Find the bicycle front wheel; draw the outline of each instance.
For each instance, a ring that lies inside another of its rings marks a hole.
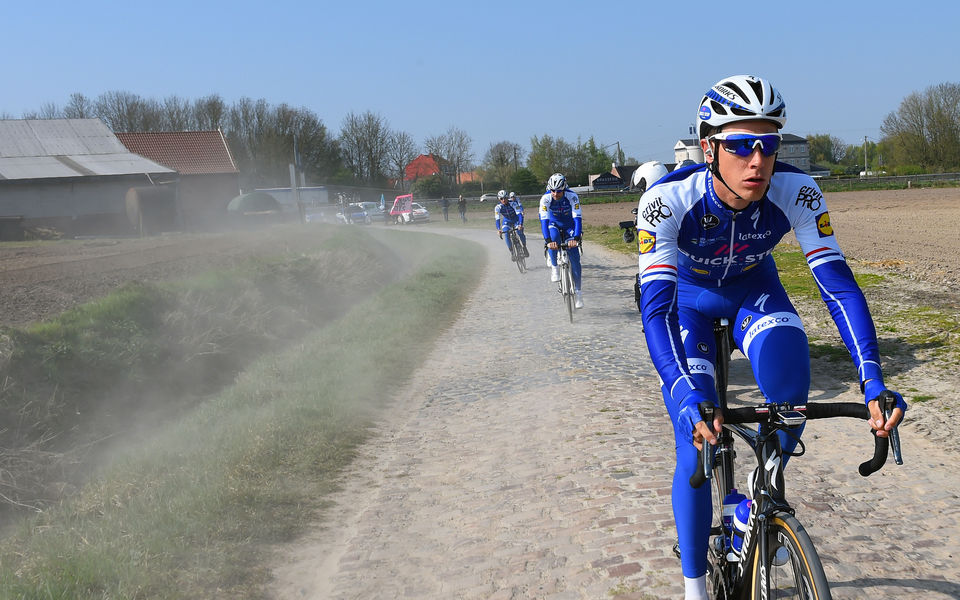
[[[570,264],[566,263],[561,274],[563,285],[563,295],[570,323],[573,323],[574,305],[574,289]]]
[[[806,531],[793,515],[783,512],[778,512],[771,517],[768,523],[769,572],[764,579],[757,551],[751,559],[751,581],[749,598],[756,600],[763,598],[778,599],[832,600],[828,582],[818,555],[813,544]],[[769,594],[765,596],[763,587],[769,581]]]
[[[525,265],[522,246],[518,237],[515,233],[511,233],[512,251],[515,263],[520,273],[525,272]]]

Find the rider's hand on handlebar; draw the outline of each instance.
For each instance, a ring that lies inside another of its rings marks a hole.
[[[567,241],[567,244],[568,248],[576,248],[578,245],[578,241],[574,238],[572,238]]]
[[[722,411],[718,409],[714,410],[713,429],[704,421],[699,410],[700,403],[704,402],[713,405],[713,401],[700,390],[692,390],[684,398],[680,405],[679,418],[679,425],[683,433],[690,432],[692,436],[692,442],[699,451],[704,440],[714,446],[718,440],[716,436],[722,429],[723,419]]]
[[[558,249],[558,245],[557,243],[553,241],[549,241],[548,243],[547,241],[547,247],[551,250],[556,250]]]
[[[503,231],[498,231],[499,238],[502,240],[503,238]]]
[[[902,419],[908,406],[900,394],[891,390],[896,399],[895,407],[892,411],[888,421],[878,401],[879,395],[887,389],[881,380],[874,379],[865,382],[864,387],[865,399],[870,415],[869,423],[873,429],[877,431],[877,437],[888,437],[891,430],[899,424]]]

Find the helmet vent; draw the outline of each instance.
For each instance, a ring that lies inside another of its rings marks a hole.
[[[728,81],[723,83],[723,86],[729,88],[735,92],[740,98],[747,98],[742,89],[738,86],[732,82]]]
[[[761,104],[765,104],[765,96],[763,87],[762,82],[754,80],[748,80],[749,85],[752,87],[756,97],[760,100]]]
[[[727,109],[723,105],[716,101],[711,99],[711,108],[713,109],[714,113],[724,115],[728,114]]]
[[[735,107],[731,107],[731,111],[734,115],[741,116],[754,116],[757,114],[753,111]]]

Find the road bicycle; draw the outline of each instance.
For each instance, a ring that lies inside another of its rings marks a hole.
[[[832,600],[831,592],[814,544],[786,499],[782,466],[784,458],[803,456],[805,448],[801,439],[793,453],[783,451],[777,431],[784,431],[789,435],[807,420],[836,417],[870,418],[865,404],[854,402],[811,403],[805,405],[765,404],[733,409],[727,408],[727,389],[729,362],[732,348],[732,334],[727,319],[718,319],[714,326],[716,345],[716,385],[724,422],[717,446],[703,445],[711,451],[700,451],[697,472],[689,479],[692,487],[699,487],[705,480],[712,479],[714,492],[714,523],[708,548],[708,578],[713,598],[720,600],[744,599],[799,598],[806,600]],[[732,533],[724,522],[723,501],[734,487],[735,435],[753,450],[757,466],[748,479],[746,490],[751,501],[739,553],[731,543]],[[883,467],[891,447],[896,464],[902,464],[898,428],[894,428],[889,438],[875,437],[874,457],[861,464],[858,470],[862,476],[867,476]],[[885,391],[878,399],[888,419],[895,403],[893,392]],[[707,402],[698,407],[705,422],[712,423],[714,408]],[[756,429],[744,426],[747,422],[760,424]]]
[[[640,241],[637,235],[638,227],[637,214],[638,216],[638,207],[634,207],[631,212],[634,216],[632,220],[624,221],[620,221],[618,226],[622,231],[622,238],[625,244],[634,244],[637,248],[638,254]],[[640,275],[637,271],[633,285],[634,289],[634,296],[638,311],[642,312],[641,307],[641,298]]]
[[[512,227],[508,230],[508,234],[511,246],[511,253],[512,261],[516,263],[516,264],[521,274],[527,271],[525,260],[526,255],[516,227]]]
[[[557,253],[557,266],[559,273],[558,291],[561,295],[568,314],[570,322],[573,323],[575,296],[575,290],[572,272],[572,267],[569,259],[567,241],[561,232],[561,240],[558,244]],[[547,245],[545,244],[545,254],[547,254],[547,264],[552,267],[549,260],[549,256],[547,252]]]

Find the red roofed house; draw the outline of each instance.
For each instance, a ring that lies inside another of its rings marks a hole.
[[[421,178],[439,175],[446,180],[455,176],[455,166],[449,161],[433,154],[429,154],[425,155],[421,154],[407,165],[405,169],[404,181],[414,182]]]
[[[223,228],[227,221],[227,204],[240,193],[239,182],[239,172],[222,133],[218,130],[207,131],[141,132],[126,132],[116,133],[117,138],[131,151],[178,172],[180,176],[176,205],[184,228],[188,230],[205,230]]]

